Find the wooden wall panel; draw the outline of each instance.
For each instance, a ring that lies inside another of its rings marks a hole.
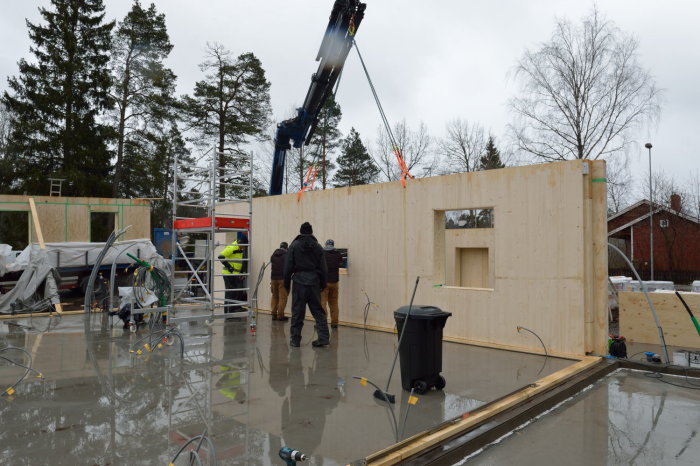
[[[663,330],[666,344],[688,348],[700,348],[700,338],[689,316],[677,296],[673,293],[650,293],[653,303]],[[642,343],[659,344],[658,330],[644,293],[638,292],[619,292],[620,332],[629,341]],[[700,294],[682,293],[684,299],[696,316],[700,318]]]
[[[489,343],[539,350],[541,344],[532,336],[516,332],[517,325],[530,328],[542,337],[550,351],[579,355],[591,348],[587,343],[604,339],[608,329],[601,330],[602,335],[586,338],[586,332],[600,330],[586,327],[586,290],[601,283],[584,277],[595,275],[585,271],[595,265],[599,251],[590,245],[593,238],[604,226],[594,226],[591,222],[600,221],[593,203],[589,203],[588,216],[584,215],[584,190],[591,192],[591,177],[583,176],[582,161],[573,161],[419,179],[409,182],[405,189],[398,183],[386,183],[305,193],[300,203],[294,194],[254,199],[252,275],[256,276],[262,261],[267,261],[279,242],[294,240],[303,221],[309,221],[319,242],[333,238],[337,247],[349,249],[349,270],[340,279],[340,321],[362,324],[366,291],[375,304],[366,323],[379,327],[394,328],[393,310],[409,302],[416,276],[422,277],[414,303],[435,305],[453,313],[444,331],[447,336]],[[440,217],[442,211],[493,207],[495,220],[492,236],[493,290],[474,290],[445,286],[445,234]],[[259,308],[269,309],[269,286],[260,286]],[[601,309],[591,307],[588,316],[596,322]],[[592,166],[600,167],[604,162],[592,162]],[[606,309],[602,309],[602,322],[606,319]]]
[[[85,205],[68,205],[68,217],[70,220],[68,224],[68,234],[65,241],[74,242],[90,242],[90,211]]]
[[[102,198],[33,196],[35,200],[45,242],[85,242],[90,240],[90,212],[114,212],[117,216],[116,225],[120,228],[127,225],[133,226],[122,238],[128,239],[151,238],[150,215],[150,201],[141,199],[124,199]],[[0,210],[29,210],[28,196],[16,195],[0,195]],[[32,241],[36,241],[36,237],[33,227],[31,229]]]

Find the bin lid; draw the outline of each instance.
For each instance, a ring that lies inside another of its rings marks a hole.
[[[431,319],[441,317],[448,317],[452,315],[451,313],[443,311],[438,307],[427,305],[414,305],[410,307],[410,319]],[[395,318],[405,319],[409,310],[409,306],[403,306],[394,311]]]

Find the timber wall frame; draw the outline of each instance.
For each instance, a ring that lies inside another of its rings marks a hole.
[[[253,199],[253,241],[251,273],[254,277],[282,240],[291,243],[303,222],[309,220],[320,243],[332,237],[337,248],[348,248],[349,262],[347,273],[340,276],[340,323],[363,325],[366,292],[374,303],[367,318],[368,327],[390,331],[394,326],[393,310],[409,303],[416,276],[422,277],[413,303],[434,305],[453,314],[444,329],[445,339],[520,351],[541,352],[540,342],[527,332],[517,333],[517,326],[529,328],[541,337],[551,354],[571,356],[607,353],[607,244],[605,163],[601,161],[571,161],[410,180],[405,189],[397,182],[306,192],[300,202],[294,194]],[[488,264],[485,288],[443,286],[453,278],[458,249],[488,249],[488,261],[482,253],[480,264]],[[494,229],[444,230],[444,210],[493,208],[495,220]],[[263,282],[258,293],[259,308],[269,309],[270,289]]]
[[[38,242],[30,212],[29,197],[34,199],[45,242],[49,243],[60,242],[90,242],[90,226],[91,212],[107,212],[115,214],[115,228],[123,228],[129,225],[133,226],[121,237],[125,240],[147,238],[151,238],[150,223],[150,201],[143,199],[131,199],[43,196],[0,195],[0,211],[26,211],[28,215],[29,233],[28,243]]]

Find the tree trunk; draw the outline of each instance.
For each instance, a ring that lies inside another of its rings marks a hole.
[[[114,198],[118,198],[120,193],[119,189],[120,187],[123,169],[123,160],[125,136],[125,124],[129,93],[128,91],[130,83],[130,65],[128,59],[125,68],[125,75],[122,84],[122,92],[118,128],[117,155],[115,166],[115,170],[112,189],[112,195]]]

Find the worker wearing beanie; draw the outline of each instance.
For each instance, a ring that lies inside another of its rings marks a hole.
[[[271,291],[272,295],[271,304],[271,308],[272,320],[288,321],[288,318],[284,316],[284,312],[288,298],[288,294],[284,284],[284,267],[288,246],[288,242],[282,242],[279,248],[274,251],[270,259],[271,269]]]
[[[330,336],[325,313],[320,303],[320,293],[327,285],[327,268],[323,253],[323,249],[314,236],[312,226],[306,222],[301,225],[300,233],[290,245],[286,256],[284,272],[284,286],[288,292],[293,280],[294,286],[292,293],[292,310],[290,346],[299,348],[307,303],[316,323],[316,329],[318,333],[318,339],[311,343],[315,347],[325,346],[329,344]]]

